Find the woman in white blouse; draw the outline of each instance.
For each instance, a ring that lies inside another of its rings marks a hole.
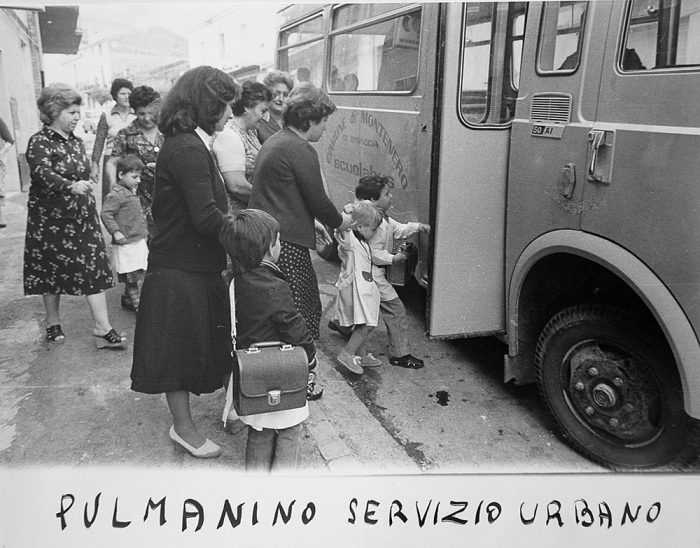
[[[256,157],[261,147],[256,131],[268,110],[272,95],[266,86],[258,82],[250,80],[243,83],[241,99],[232,105],[233,117],[224,130],[216,135],[212,148],[227,189],[230,212],[246,208],[251,194],[253,177]]]

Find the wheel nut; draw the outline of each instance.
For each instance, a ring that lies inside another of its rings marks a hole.
[[[616,418],[611,418],[609,422],[610,426],[615,427],[617,427],[619,423],[618,419]]]
[[[594,411],[593,407],[589,406],[585,409],[585,413],[590,416],[594,414],[595,411]]]
[[[577,382],[575,385],[575,389],[578,391],[583,391],[585,387],[583,383],[581,382]]]
[[[597,376],[599,372],[597,368],[593,367],[591,367],[588,371],[589,375],[593,377]]]
[[[613,382],[614,382],[615,386],[617,386],[619,387],[623,385],[623,381],[620,377],[616,377]]]

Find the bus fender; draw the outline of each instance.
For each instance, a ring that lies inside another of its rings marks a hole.
[[[506,365],[518,362],[517,357],[523,350],[523,340],[519,340],[519,326],[518,321],[521,290],[529,272],[542,258],[555,253],[562,253],[576,255],[597,263],[613,272],[634,290],[643,301],[660,326],[674,354],[683,388],[685,409],[693,418],[700,418],[700,344],[688,319],[668,288],[642,261],[625,249],[609,241],[591,234],[574,230],[558,230],[540,236],[526,247],[515,263],[509,286],[507,308],[509,354],[506,358]]]

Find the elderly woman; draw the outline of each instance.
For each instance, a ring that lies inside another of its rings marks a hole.
[[[257,130],[258,138],[262,145],[271,136],[281,129],[285,101],[293,87],[293,81],[289,74],[281,71],[273,70],[267,74],[263,80],[263,84],[269,89],[272,95],[272,99],[269,105],[269,118],[261,123]]]
[[[198,458],[219,457],[221,449],[198,431],[190,412],[190,394],[211,393],[221,388],[232,372],[230,312],[227,287],[221,273],[226,265],[226,252],[218,238],[228,206],[225,187],[210,149],[213,134],[223,129],[231,115],[231,105],[240,97],[240,87],[224,72],[208,66],[200,66],[185,72],[175,83],[165,98],[161,109],[159,127],[166,137],[157,159],[154,199],[152,211],[158,230],[150,244],[148,271],[143,285],[136,325],[131,390],[149,394],[165,393],[173,423],[169,435],[177,447]]]
[[[233,117],[231,121],[223,131],[217,134],[212,148],[228,192],[229,204],[229,211],[236,211],[247,207],[251,192],[256,158],[261,146],[257,136],[256,131],[268,111],[268,106],[273,97],[266,85],[253,81],[245,81],[242,86],[241,98],[232,107]]]
[[[155,224],[152,218],[151,209],[153,198],[156,159],[163,144],[164,138],[157,125],[156,117],[160,102],[160,94],[149,86],[140,86],[133,89],[129,97],[129,103],[135,114],[136,119],[118,132],[113,142],[111,155],[108,161],[106,170],[111,181],[116,182],[116,162],[119,157],[128,154],[132,154],[138,157],[144,164],[145,168],[142,173],[137,192],[147,223],[149,234],[149,239],[155,235]]]
[[[267,140],[258,155],[250,206],[267,212],[277,219],[281,226],[280,235],[282,247],[278,265],[288,279],[296,307],[306,321],[309,330],[314,338],[320,338],[319,326],[322,311],[317,278],[311,262],[310,249],[315,249],[316,239],[315,219],[328,226],[342,230],[350,225],[350,216],[339,213],[328,196],[324,188],[318,156],[314,148],[309,143],[319,141],[324,131],[328,117],[337,109],[325,93],[307,82],[295,87],[287,99],[283,117],[285,127]]]
[[[27,228],[24,257],[24,289],[26,295],[42,295],[46,313],[47,340],[54,342],[65,342],[65,337],[61,325],[59,306],[61,294],[86,296],[94,324],[93,333],[97,348],[125,346],[126,338],[115,331],[110,324],[104,291],[114,285],[109,259],[97,214],[96,204],[90,179],[90,162],[83,143],[73,132],[80,117],[81,96],[76,90],[64,84],[52,84],[43,89],[37,102],[44,128],[29,139],[26,156],[30,168],[31,184],[27,208]]]
[[[102,202],[105,198],[115,181],[110,178],[107,168],[114,140],[118,132],[129,124],[136,118],[129,104],[129,98],[134,86],[128,79],[118,78],[112,82],[110,93],[115,103],[109,114],[103,113],[98,123],[92,154],[92,160],[91,177],[93,181],[97,182],[99,178],[99,164],[104,151],[104,158],[102,178]]]

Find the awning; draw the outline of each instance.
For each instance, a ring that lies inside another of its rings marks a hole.
[[[82,37],[82,31],[77,29],[77,21],[79,13],[79,6],[45,6],[43,12],[39,11],[39,21],[42,44],[42,49],[44,54],[76,54]]]

